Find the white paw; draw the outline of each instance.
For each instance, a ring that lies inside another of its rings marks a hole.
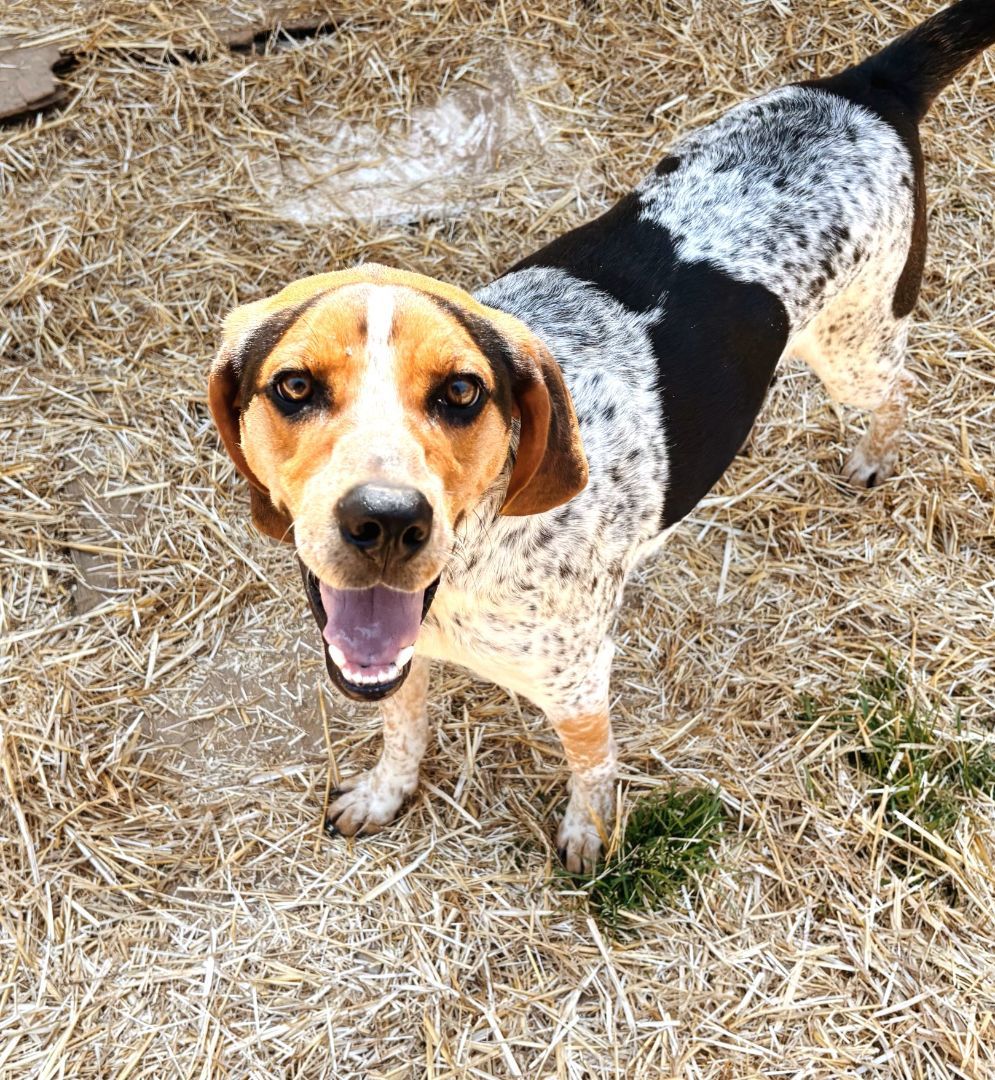
[[[891,447],[879,452],[872,452],[869,448],[866,440],[862,440],[851,454],[842,469],[842,475],[852,485],[863,488],[872,488],[892,476],[897,465],[898,453],[897,448]]]
[[[393,776],[384,776],[374,768],[368,772],[346,779],[341,787],[333,791],[325,822],[325,830],[330,835],[368,835],[379,831],[395,819],[407,795],[411,794],[417,787],[417,777],[410,779]]]
[[[602,852],[604,840],[610,834],[613,805],[611,794],[592,800],[582,797],[576,790],[571,797],[557,834],[557,849],[563,865],[570,874],[591,877],[595,872]]]

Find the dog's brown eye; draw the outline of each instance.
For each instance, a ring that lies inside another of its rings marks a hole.
[[[305,402],[311,397],[313,390],[313,383],[310,375],[303,372],[288,372],[278,375],[275,381],[275,387],[278,394],[283,400],[298,404]]]
[[[466,409],[477,403],[481,392],[479,384],[475,381],[465,377],[457,376],[447,383],[445,389],[445,400],[447,404],[455,408]]]

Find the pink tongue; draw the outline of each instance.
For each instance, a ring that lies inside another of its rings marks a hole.
[[[350,664],[362,666],[382,666],[392,663],[402,649],[414,643],[420,626],[425,591],[403,592],[381,586],[360,590],[339,590],[319,582],[321,599],[327,618],[323,633],[324,640],[341,650]]]

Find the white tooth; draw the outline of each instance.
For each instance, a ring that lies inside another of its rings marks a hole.
[[[402,649],[398,654],[395,663],[397,668],[401,668],[411,660],[414,654],[414,646],[412,645]]]
[[[347,666],[347,661],[345,656],[341,649],[334,645],[329,643],[327,646],[328,653],[334,664],[342,670]]]

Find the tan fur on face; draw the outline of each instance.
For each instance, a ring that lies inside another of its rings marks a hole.
[[[506,416],[509,392],[460,325],[428,298],[404,285],[357,282],[341,286],[307,310],[258,369],[254,390],[264,389],[281,370],[305,370],[326,389],[330,404],[310,419],[299,421],[285,417],[264,390],[253,395],[242,416],[243,446],[249,467],[294,522],[298,550],[305,562],[325,581],[339,587],[362,588],[380,581],[380,568],[355,548],[342,543],[335,518],[335,504],[351,487],[371,481],[412,487],[422,492],[433,506],[434,520],[429,545],[413,559],[392,569],[387,584],[406,590],[423,588],[437,576],[451,547],[454,522],[476,503],[501,470],[508,455],[510,435]],[[447,377],[469,373],[478,376],[491,398],[473,422],[464,427],[446,424],[432,406],[433,394]],[[300,302],[301,290],[294,289],[291,304]]]

